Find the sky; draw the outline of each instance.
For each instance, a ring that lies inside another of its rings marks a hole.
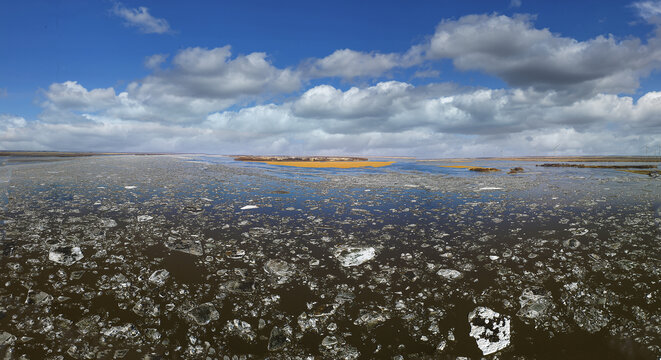
[[[0,13],[0,150],[120,151],[237,154],[414,156],[422,158],[485,156],[563,155],[661,155],[661,0],[625,1],[442,0],[346,1],[135,1],[27,0],[2,2]]]

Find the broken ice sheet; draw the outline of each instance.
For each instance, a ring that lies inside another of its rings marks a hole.
[[[49,260],[66,266],[70,266],[80,260],[84,257],[80,248],[76,246],[55,246],[50,250],[49,255]]]
[[[204,303],[188,311],[188,315],[199,325],[208,325],[211,321],[218,320],[220,316],[219,312],[216,309],[211,303]]]
[[[437,275],[449,280],[455,280],[460,278],[464,275],[462,273],[456,270],[452,269],[440,269],[437,271]]]
[[[137,217],[137,221],[140,222],[144,222],[149,221],[153,219],[153,217],[149,215],[140,215],[138,216]]]
[[[160,269],[153,272],[150,276],[148,280],[152,283],[157,284],[155,285],[160,286],[164,285],[169,276],[170,275],[168,271],[164,269]]]
[[[468,315],[468,319],[470,326],[470,331],[469,335],[476,340],[478,348],[482,351],[485,356],[501,350],[508,346],[510,342],[510,318],[500,314],[486,307],[478,306]]]
[[[342,266],[347,267],[357,266],[362,264],[372,259],[376,256],[376,252],[375,248],[371,247],[350,247],[342,246],[335,249],[334,255],[340,262]]]

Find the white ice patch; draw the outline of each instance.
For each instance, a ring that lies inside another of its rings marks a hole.
[[[259,207],[255,205],[247,205],[242,207],[239,209],[244,210],[256,209]]]
[[[138,188],[136,187],[138,186],[125,186],[124,188],[129,190],[134,189]]]
[[[65,246],[59,246],[53,248],[49,253],[49,260],[61,264],[68,266],[82,259],[83,257],[82,251],[79,247]]]
[[[476,339],[477,345],[484,355],[488,355],[496,352],[506,347],[510,344],[510,318],[485,307],[476,307],[468,316],[468,320],[471,328],[470,332],[470,336]]]
[[[346,267],[357,266],[362,264],[374,258],[376,254],[376,250],[372,247],[367,247],[363,248],[359,247],[339,247],[334,254],[336,258],[340,261],[342,266]]]
[[[503,188],[499,187],[482,187],[478,189],[478,191],[482,191],[497,190],[503,190]]]
[[[137,217],[137,221],[140,222],[145,222],[153,219],[153,217],[148,215],[140,215]]]
[[[456,270],[452,269],[442,269],[438,270],[437,275],[449,280],[453,280],[458,279],[462,277],[462,273]]]

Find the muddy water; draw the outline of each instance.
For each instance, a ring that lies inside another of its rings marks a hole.
[[[541,169],[523,162],[524,174],[477,174],[403,160],[391,168],[348,170],[306,170],[264,165],[239,164],[223,158],[183,158],[160,156],[83,157],[60,162],[14,164],[0,187],[2,246],[0,281],[0,355],[16,358],[134,359],[315,358],[332,359],[415,358],[586,359],[657,359],[661,354],[661,237],[659,215],[661,180],[605,169]],[[488,308],[510,324],[507,330],[490,328],[491,334],[470,336],[476,323],[467,319],[478,306]],[[510,164],[485,162],[477,165],[507,168]]]

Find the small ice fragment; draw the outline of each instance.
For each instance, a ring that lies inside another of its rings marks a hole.
[[[57,246],[52,249],[49,253],[49,260],[61,264],[68,266],[78,261],[84,257],[79,247],[67,246]]]
[[[137,221],[140,222],[145,222],[153,219],[153,217],[148,215],[140,215],[137,217]]]
[[[256,209],[259,207],[255,205],[247,205],[242,207],[239,209],[244,210]]]
[[[376,254],[375,248],[371,247],[367,247],[363,248],[359,247],[339,247],[334,254],[337,259],[341,262],[342,266],[346,267],[357,266],[362,264],[374,258]]]
[[[477,345],[483,353],[483,355],[488,355],[496,352],[508,346],[510,342],[510,318],[485,307],[478,306],[468,315],[468,319],[471,329],[469,335],[476,339]]]
[[[190,310],[187,314],[199,325],[206,325],[210,322],[219,319],[219,313],[211,303],[204,303]]]
[[[503,190],[503,188],[499,187],[482,187],[478,189],[478,191],[482,191],[495,190]]]
[[[494,261],[499,259],[499,256],[495,255],[491,255],[489,256],[490,260]]]
[[[4,332],[0,332],[0,346],[12,345],[14,344],[16,340],[15,336],[7,332],[2,331]]]
[[[164,269],[160,269],[153,272],[149,278],[149,281],[157,285],[157,286],[161,286],[164,285],[169,276],[170,275],[168,271]]]
[[[132,185],[130,186],[125,186],[124,188],[129,190],[137,188],[137,186],[132,186]]]
[[[462,277],[462,273],[456,270],[452,269],[439,269],[437,273],[437,275],[449,280],[453,280],[458,279]]]
[[[267,347],[268,351],[276,351],[284,348],[289,340],[287,337],[285,332],[278,327],[274,326],[270,334],[269,341]]]

